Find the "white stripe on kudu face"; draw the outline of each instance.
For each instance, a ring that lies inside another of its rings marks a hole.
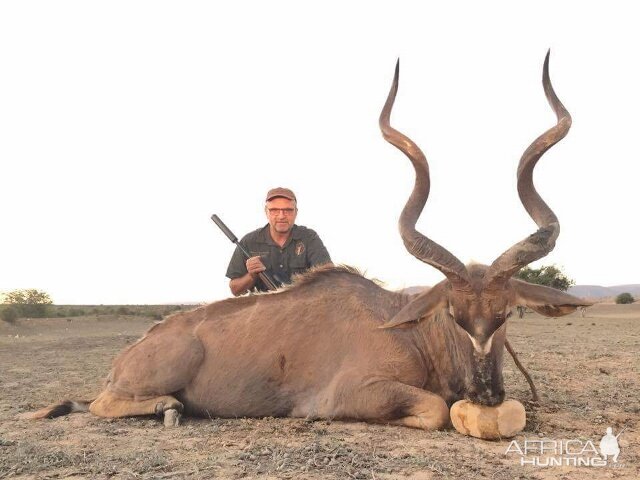
[[[475,338],[465,331],[470,339],[475,351],[479,354],[484,356],[488,354],[491,348],[492,344],[492,340],[495,333],[490,336],[488,340],[483,343],[478,342]]]

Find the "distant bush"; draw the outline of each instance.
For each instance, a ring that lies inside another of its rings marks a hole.
[[[73,307],[65,306],[67,307],[54,306],[52,310],[51,315],[59,318],[70,317],[75,317],[82,316],[86,315],[86,311],[84,309],[77,307]]]
[[[6,306],[0,310],[0,318],[6,322],[9,323],[14,323],[17,318],[19,317],[19,313],[17,309],[15,307],[11,306]]]
[[[50,296],[45,292],[34,289],[19,289],[4,294],[4,301],[14,307],[19,317],[43,318],[47,316],[49,312],[49,307],[52,303]]]
[[[629,304],[634,303],[635,300],[633,296],[629,293],[625,292],[618,295],[615,300],[616,304]]]
[[[132,314],[129,308],[125,306],[121,306],[117,308],[116,313],[119,315],[130,315]]]

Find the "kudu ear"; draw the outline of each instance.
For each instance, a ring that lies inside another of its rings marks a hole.
[[[445,289],[440,285],[438,285],[418,295],[412,300],[387,322],[378,328],[384,329],[396,327],[403,325],[409,322],[417,322],[433,314],[438,309],[442,308],[446,302],[446,296]]]
[[[525,305],[544,316],[553,317],[563,316],[573,312],[579,307],[584,307],[593,305],[593,303],[579,298],[556,289],[540,285],[532,284],[511,278],[510,282],[515,292],[516,300],[516,304]]]

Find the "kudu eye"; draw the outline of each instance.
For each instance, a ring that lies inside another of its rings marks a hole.
[[[502,325],[512,314],[510,310],[504,313],[497,314],[494,316],[494,320],[498,325]]]
[[[496,320],[502,322],[506,321],[512,314],[512,311],[510,310],[502,314],[496,315]]]

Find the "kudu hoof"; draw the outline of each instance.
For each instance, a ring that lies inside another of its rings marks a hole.
[[[180,425],[181,414],[175,409],[169,409],[164,412],[164,427],[176,427]]]
[[[458,432],[478,438],[485,439],[497,439],[513,437],[524,429],[526,422],[526,413],[523,405],[516,400],[506,400],[502,404],[491,407],[472,403],[468,400],[461,400],[453,404],[450,410],[450,417],[453,425]]]

